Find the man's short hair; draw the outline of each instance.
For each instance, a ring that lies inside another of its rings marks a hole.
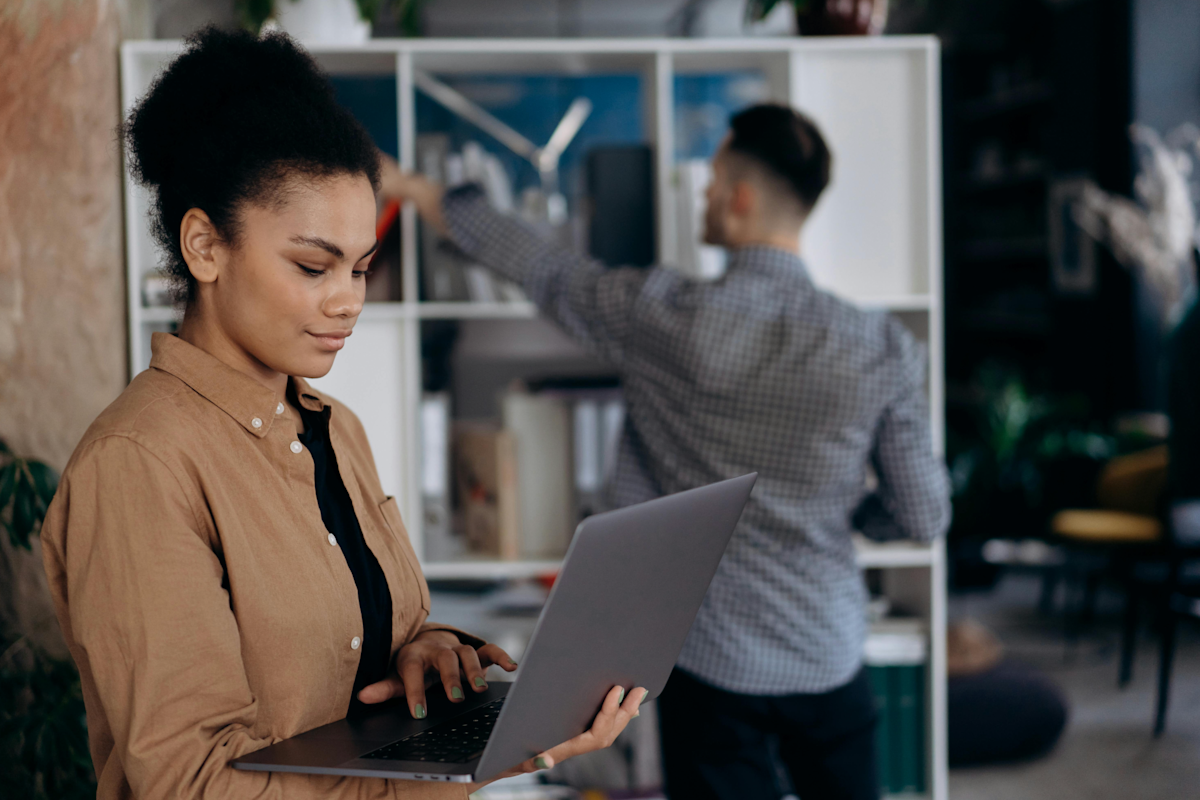
[[[800,202],[805,212],[811,211],[830,179],[832,156],[824,139],[815,124],[803,114],[789,107],[776,104],[760,104],[748,108],[732,116],[730,123],[731,135],[729,146],[730,151],[752,159],[767,170],[769,174],[782,180]]]

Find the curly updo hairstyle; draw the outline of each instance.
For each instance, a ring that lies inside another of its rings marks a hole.
[[[297,177],[321,179],[341,175],[365,175],[378,190],[379,168],[377,149],[363,127],[335,101],[332,85],[313,59],[284,34],[274,33],[258,38],[249,33],[207,27],[187,38],[186,48],[156,80],[130,114],[122,129],[132,175],[152,192],[152,231],[165,256],[160,268],[171,283],[176,301],[190,304],[196,297],[196,285],[181,254],[180,227],[185,213],[193,207],[205,211],[226,243],[237,244],[242,209],[247,202],[274,208],[286,200],[286,184]]]

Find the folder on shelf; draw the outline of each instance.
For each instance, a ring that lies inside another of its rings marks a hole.
[[[676,201],[678,244],[678,269],[696,280],[714,280],[724,275],[726,262],[726,251],[720,247],[704,244],[703,240],[705,229],[706,191],[713,174],[709,161],[701,159],[690,159],[681,162],[676,166],[677,184]]]
[[[455,447],[454,467],[455,484],[462,515],[462,525],[467,547],[472,553],[507,560],[515,560],[520,556],[515,444],[511,434],[495,425],[479,422],[456,422],[454,431]]]
[[[425,556],[428,561],[446,561],[460,554],[463,545],[453,533],[450,497],[449,437],[450,397],[447,392],[423,395],[420,406],[421,462],[421,491]]]
[[[512,434],[515,443],[521,556],[528,558],[559,558],[565,554],[570,536],[578,521],[575,505],[574,480],[575,474],[571,442],[572,422],[569,405],[564,398],[548,393],[535,394],[520,390],[510,390],[503,395],[501,404],[504,428]]]

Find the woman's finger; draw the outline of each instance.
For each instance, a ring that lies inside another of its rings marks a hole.
[[[496,645],[489,643],[479,648],[476,652],[482,666],[485,668],[492,665],[496,665],[508,672],[516,671],[518,665],[503,649]]]
[[[460,660],[462,672],[465,676],[468,688],[477,693],[487,689],[487,683],[485,673],[475,649],[468,645],[461,645],[454,649]]]
[[[437,669],[447,696],[453,702],[461,702],[465,697],[461,683],[461,669],[459,657],[455,650],[450,648],[446,648],[437,650],[434,657],[435,661],[433,665]]]
[[[417,719],[423,719],[427,714],[427,702],[425,694],[425,667],[420,658],[405,658],[398,665],[399,676],[402,681],[405,695],[412,716]]]
[[[368,704],[381,703],[404,694],[404,684],[398,675],[391,675],[383,680],[369,685],[360,690],[357,698],[362,702]]]

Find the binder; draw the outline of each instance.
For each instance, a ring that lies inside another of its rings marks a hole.
[[[890,730],[892,726],[891,691],[889,684],[890,668],[881,666],[872,666],[868,665],[867,669],[878,712],[878,720],[876,730],[876,754],[879,786],[881,794],[889,793],[892,783],[891,735]]]
[[[918,794],[925,792],[926,755],[925,682],[928,647],[925,624],[919,619],[888,618],[872,624],[864,648],[864,661],[868,668],[873,690],[880,705],[880,721],[876,736],[881,793],[885,795]]]

